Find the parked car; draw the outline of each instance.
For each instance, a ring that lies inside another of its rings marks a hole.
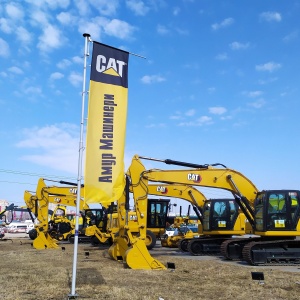
[[[29,223],[25,222],[14,221],[10,223],[7,227],[7,232],[10,233],[26,233],[28,225],[28,224]]]

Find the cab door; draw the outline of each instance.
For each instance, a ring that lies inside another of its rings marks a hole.
[[[274,190],[270,191],[267,191],[259,194],[256,201],[255,210],[255,222],[257,231],[283,231],[296,230],[297,224],[299,217],[300,210],[299,191],[279,190]]]

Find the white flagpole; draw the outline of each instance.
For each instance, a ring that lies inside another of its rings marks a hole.
[[[83,143],[84,118],[84,114],[85,98],[87,93],[86,90],[86,79],[87,57],[89,56],[88,49],[88,44],[90,40],[90,34],[84,33],[83,36],[85,39],[84,62],[83,78],[82,101],[82,110],[81,119],[80,132],[79,153],[78,166],[77,189],[76,212],[75,232],[74,243],[73,271],[72,272],[72,283],[71,292],[68,296],[68,299],[74,299],[78,297],[76,293],[76,280],[77,262],[78,246],[79,224],[80,204],[81,198],[80,194],[81,194],[82,167],[82,161],[84,148]]]

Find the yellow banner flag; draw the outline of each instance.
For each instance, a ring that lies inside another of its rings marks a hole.
[[[119,199],[123,193],[125,185],[124,168],[124,154],[126,131],[127,108],[128,88],[128,63],[129,53],[125,51],[95,42],[93,42],[93,49],[90,82],[88,110],[88,116],[86,140],[86,155],[84,184],[85,200],[88,204],[95,203],[99,203],[106,207],[111,203]]]

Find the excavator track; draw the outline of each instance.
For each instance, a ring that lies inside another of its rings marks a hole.
[[[178,244],[178,247],[180,251],[184,252],[188,252],[188,246],[189,242],[193,239],[187,239],[183,238],[185,239],[180,240]]]
[[[244,262],[245,260],[249,265],[263,266],[278,265],[282,266],[299,265],[300,263],[300,240],[274,240],[272,241],[253,241],[245,245],[242,252]]]
[[[243,256],[242,252],[245,245],[250,242],[258,239],[260,238],[251,237],[253,238],[235,238],[229,239],[223,242],[220,249],[221,254],[225,259],[230,260],[240,260],[244,257]]]
[[[206,255],[219,255],[221,250],[221,244],[228,238],[201,238],[197,239],[194,239],[189,242],[187,247],[189,252],[189,253],[195,256]]]

